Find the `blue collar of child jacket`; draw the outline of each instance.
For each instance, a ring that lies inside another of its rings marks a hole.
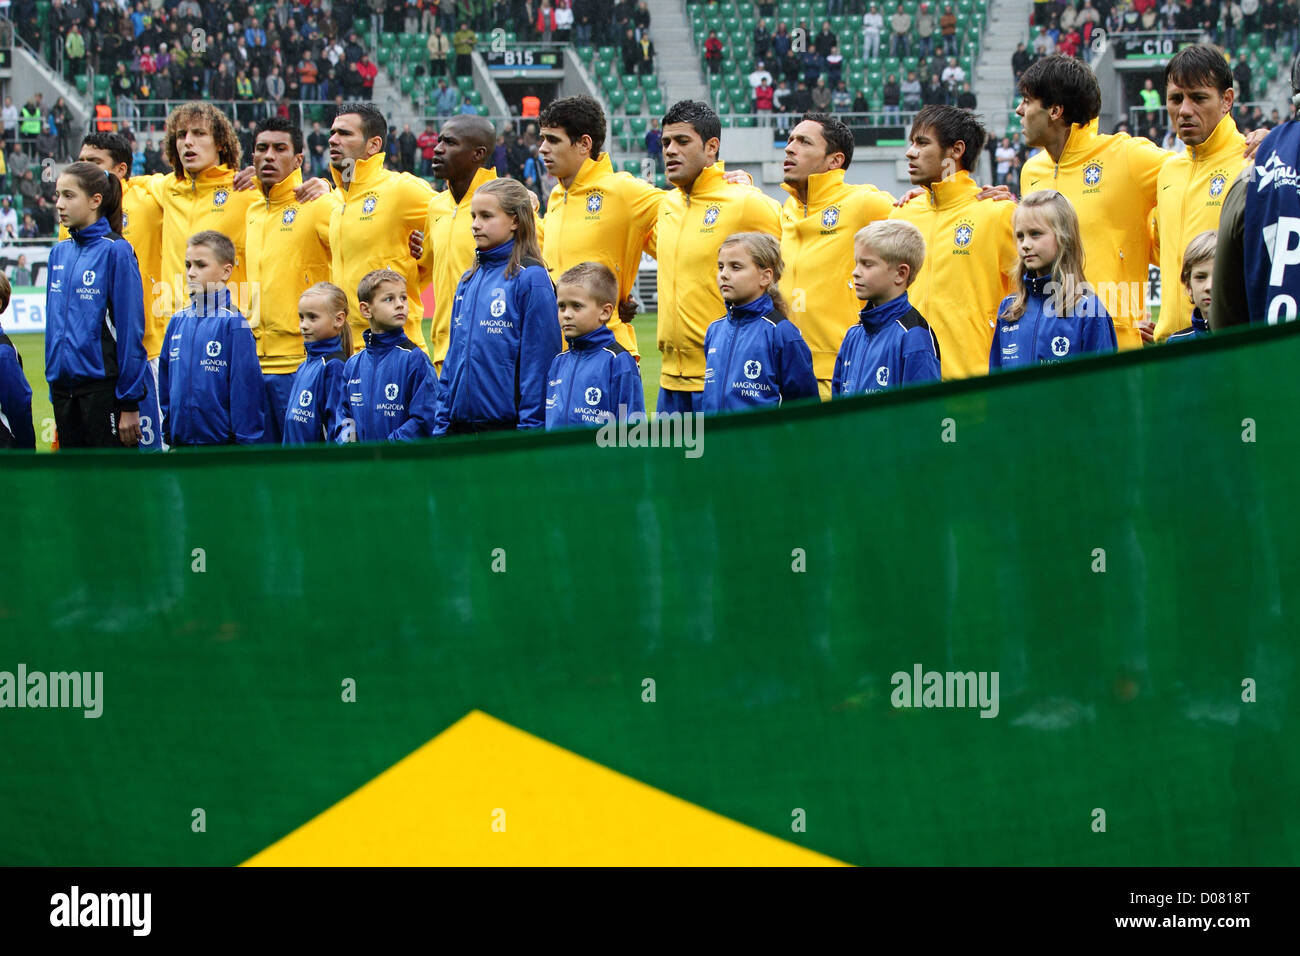
[[[611,330],[604,324],[594,330],[569,340],[570,349],[579,351],[603,348],[614,341],[615,337]]]
[[[308,355],[314,357],[328,356],[338,352],[341,345],[341,336],[334,336],[321,340],[305,342],[305,350]]]
[[[774,306],[770,295],[764,294],[750,303],[739,305],[732,303],[727,303],[727,318],[739,322],[743,322],[771,315],[774,310]]]
[[[514,240],[512,239],[492,248],[476,250],[476,257],[479,264],[485,266],[502,264],[508,261],[514,247]]]
[[[911,307],[907,294],[905,292],[896,298],[880,305],[874,306],[869,303],[859,312],[859,320],[869,332],[874,333],[878,331],[891,321],[899,320],[910,311]]]
[[[110,225],[106,217],[101,217],[89,225],[79,229],[70,229],[69,233],[72,239],[79,244],[83,244],[91,240],[107,236],[111,231]]]
[[[364,337],[367,348],[375,351],[386,352],[408,341],[403,327],[392,331],[376,333],[372,330],[364,330]]]

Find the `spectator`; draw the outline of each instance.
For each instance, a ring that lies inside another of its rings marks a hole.
[[[833,32],[831,22],[824,21],[821,28],[814,41],[814,47],[819,57],[824,59],[830,55],[832,49],[838,45],[837,35]]]
[[[472,74],[472,54],[475,49],[477,38],[476,32],[470,29],[468,23],[462,22],[460,29],[452,38],[452,45],[456,56],[455,71],[457,76],[468,76]]]
[[[308,52],[304,51],[296,68],[296,73],[298,78],[300,94],[303,99],[308,101],[317,99],[318,92],[317,87],[318,69],[315,63],[310,57]]]
[[[1239,57],[1233,69],[1233,77],[1237,87],[1237,98],[1239,102],[1249,102],[1252,98],[1252,71],[1245,57]]]
[[[1275,0],[1263,0],[1259,12],[1259,18],[1263,33],[1265,45],[1270,51],[1275,49],[1280,19],[1279,9]]]
[[[356,72],[361,78],[361,85],[364,99],[369,100],[373,99],[373,85],[378,72],[378,66],[370,58],[368,50],[362,57],[361,61],[356,64]]]
[[[1014,80],[1018,84],[1021,76],[1033,61],[1034,57],[1027,51],[1023,42],[1019,42],[1013,55],[1011,63],[1013,71]]]
[[[1047,32],[1045,27],[1040,26],[1037,33],[1032,42],[1032,49],[1035,57],[1044,57],[1050,55],[1055,52],[1054,43],[1051,37]]]
[[[850,111],[852,106],[852,97],[843,81],[836,82],[836,87],[831,96],[831,104],[832,110],[836,113],[846,113]]]
[[[937,74],[931,74],[929,81],[922,86],[921,99],[923,105],[947,105],[947,89]]]
[[[765,76],[761,80],[760,84],[754,91],[754,101],[755,111],[760,115],[760,125],[765,126],[770,125],[770,117],[773,107],[773,102],[775,91],[770,82],[770,78]]]
[[[574,15],[569,0],[557,0],[555,12],[555,41],[561,43],[569,43],[573,34],[574,22]]]
[[[447,60],[451,48],[449,40],[442,30],[441,26],[437,26],[430,35],[426,44],[429,60],[429,72],[431,77],[447,76]]]
[[[876,3],[871,3],[868,10],[863,17],[863,59],[868,61],[879,57],[880,36],[884,28],[884,20]]]
[[[833,88],[839,84],[842,77],[843,63],[843,59],[838,46],[834,46],[825,61],[828,85]]]
[[[1081,41],[1080,35],[1076,29],[1072,28],[1070,30],[1062,32],[1058,38],[1058,52],[1063,55],[1075,58],[1079,56]]]
[[[85,41],[78,24],[73,23],[64,41],[65,52],[64,71],[65,78],[69,80],[84,72],[85,57],[86,53]]]
[[[286,85],[278,67],[272,67],[270,75],[266,78],[265,87],[267,99],[273,102],[278,102],[283,98],[286,92]]]
[[[555,9],[549,0],[542,0],[537,10],[537,14],[534,26],[543,43],[552,43],[552,35],[555,30]]]
[[[824,62],[814,50],[807,50],[801,56],[801,65],[802,77],[805,83],[811,86],[815,86],[823,71]]]
[[[145,149],[145,174],[149,175],[167,171],[168,169],[157,141],[150,139]]]
[[[882,89],[882,98],[884,111],[892,116],[898,113],[901,101],[901,88],[896,75],[891,73],[887,77]]]
[[[852,111],[859,114],[871,112],[871,106],[863,90],[859,89],[853,101],[853,106]]]
[[[33,285],[31,271],[28,267],[26,254],[19,254],[16,265],[10,271],[9,278],[12,286],[29,286]],[[25,214],[23,224],[18,233],[19,238],[38,238],[38,233],[35,221],[30,214]]]
[[[1139,93],[1142,103],[1142,107],[1148,118],[1162,110],[1162,98],[1160,92],[1156,90],[1152,79],[1148,77],[1145,81],[1143,88]]]
[[[961,90],[957,95],[955,105],[959,108],[974,112],[977,108],[977,99],[968,81],[961,84]]]
[[[950,95],[950,99],[955,99],[958,88],[966,79],[964,70],[958,63],[956,57],[950,57],[946,66],[943,70],[941,78]]]
[[[399,167],[402,172],[417,173],[416,161],[417,139],[409,124],[404,124],[402,133],[397,137],[399,160]]]
[[[457,90],[448,86],[446,79],[439,79],[438,84],[438,90],[434,96],[435,114],[440,120],[444,120],[457,112],[460,100]]]
[[[773,95],[773,109],[775,113],[782,113],[786,112],[793,93],[790,89],[787,81],[783,79],[778,83]]]
[[[935,27],[935,20],[929,9],[929,2],[922,2],[918,9],[915,26],[919,42],[920,56],[925,59],[934,53],[933,38]]]
[[[705,57],[709,72],[715,74],[720,73],[723,57],[723,46],[715,31],[711,30],[705,43]]]
[[[651,76],[654,72],[654,63],[655,51],[648,30],[641,32],[638,42],[640,54],[638,65],[639,74]]]
[[[825,77],[819,77],[812,92],[811,97],[814,108],[819,112],[828,112],[832,98],[832,93],[830,89],[826,84]]]
[[[753,48],[756,59],[761,61],[770,58],[772,51],[772,37],[765,20],[759,18],[753,32]]]
[[[790,113],[800,114],[812,111],[813,105],[812,98],[808,91],[805,83],[800,81],[790,99]]]
[[[912,16],[906,12],[900,2],[890,19],[891,34],[890,41],[890,57],[906,57],[911,56],[909,36],[912,24]]]
[[[656,173],[663,173],[664,169],[662,150],[662,134],[658,118],[651,118],[649,127],[645,136],[645,143],[647,155],[654,162]]]
[[[14,106],[12,96],[5,96],[3,107],[0,111],[0,119],[3,123],[4,138],[6,149],[11,151],[17,137],[19,114],[18,109]]]
[[[8,196],[4,196],[0,198],[0,234],[9,235],[8,230],[12,229],[13,233],[16,235],[18,227],[18,220],[16,211],[12,207],[12,199]]]
[[[769,71],[767,70],[763,61],[759,61],[755,70],[749,74],[748,79],[751,89],[755,90],[761,85],[764,80],[770,85],[774,82],[774,79]]]
[[[1003,137],[995,153],[995,164],[996,182],[1005,184],[1012,164],[1017,158],[1017,153],[1009,138]]]
[[[623,64],[623,72],[627,75],[635,75],[638,71],[641,59],[641,48],[635,37],[635,30],[629,26],[624,32],[624,36],[621,43],[621,53]]]
[[[23,196],[25,206],[33,203],[40,192],[39,184],[35,177],[33,170],[29,168],[18,181],[17,191]]]
[[[775,58],[779,59],[783,59],[791,52],[792,44],[792,39],[788,32],[787,23],[781,22],[778,26],[777,30],[772,39],[772,51]]]
[[[959,40],[956,32],[957,24],[957,19],[951,5],[946,5],[939,19],[939,26],[943,51],[947,55],[960,55]]]
[[[922,107],[922,86],[917,77],[915,71],[909,71],[900,87],[902,98],[902,107],[905,112],[916,112]]]
[[[639,0],[632,14],[631,19],[636,31],[637,38],[641,39],[648,34],[651,20],[651,15],[645,0]]]
[[[427,178],[433,175],[433,151],[438,147],[438,135],[432,126],[434,121],[430,120],[424,124],[424,130],[415,142],[420,151],[420,175]]]

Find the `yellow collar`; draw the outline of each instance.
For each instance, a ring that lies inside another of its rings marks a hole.
[[[978,192],[979,188],[972,178],[969,172],[965,170],[960,170],[949,178],[935,183],[929,188],[932,208],[937,209],[948,208],[971,198]]]
[[[302,175],[300,169],[295,169],[285,179],[271,187],[270,191],[264,195],[269,205],[276,205],[295,201],[294,191],[302,185]]]
[[[1244,137],[1240,134],[1230,113],[1222,118],[1210,135],[1201,145],[1193,147],[1188,145],[1187,153],[1194,162],[1198,162],[1221,151],[1231,148],[1234,144],[1234,140],[1244,142]]]
[[[385,153],[381,151],[373,156],[356,161],[354,165],[350,184],[344,183],[341,173],[331,165],[330,169],[331,175],[337,187],[347,190],[351,186],[368,186],[373,180],[377,180],[384,171],[383,163],[386,157]]]
[[[807,197],[805,205],[812,207],[830,201],[832,192],[840,189],[843,185],[846,170],[841,168],[829,170],[825,172],[812,174],[808,177],[806,192]],[[783,183],[781,187],[798,201],[798,194],[792,186]]]

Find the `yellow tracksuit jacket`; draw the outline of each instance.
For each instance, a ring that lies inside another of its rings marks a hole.
[[[910,221],[920,229],[926,240],[926,258],[907,294],[911,302],[933,329],[941,350],[941,370],[944,380],[987,374],[994,325],[999,304],[1008,293],[1010,277],[1019,260],[1012,227],[1013,201],[975,200],[979,187],[964,169],[891,212],[891,218]]]
[[[550,195],[542,229],[543,257],[555,282],[569,268],[585,261],[601,262],[612,270],[618,281],[620,301],[627,300],[634,288],[643,251],[655,255],[654,230],[661,205],[668,193],[625,172],[614,172],[607,152],[585,161],[567,191],[558,184]],[[623,347],[639,358],[634,329],[620,320],[617,311],[607,326]]]
[[[184,259],[189,237],[201,231],[212,230],[222,233],[233,241],[236,251],[236,262],[228,284],[232,292],[232,305],[247,315],[248,293],[245,260],[245,230],[248,207],[261,195],[257,190],[233,190],[235,171],[225,165],[215,165],[192,179],[183,171],[179,177],[174,173],[147,177],[149,191],[162,209],[161,252],[161,282],[155,308],[162,308],[165,322],[188,301]]]
[[[658,345],[662,354],[661,386],[671,391],[702,392],[705,367],[704,336],[708,325],[727,313],[717,282],[717,253],[725,237],[738,232],[757,231],[781,237],[780,205],[755,187],[725,183],[723,163],[717,163],[703,170],[688,193],[678,188],[669,192],[662,204],[656,225],[655,243],[658,250]]]
[[[1045,149],[1028,159],[1021,174],[1023,196],[1042,190],[1057,190],[1071,202],[1079,218],[1085,256],[1085,277],[1113,318],[1119,349],[1139,348],[1142,344],[1140,334],[1133,324],[1145,318],[1148,265],[1151,259],[1150,219],[1157,203],[1157,181],[1161,170],[1174,155],[1145,139],[1122,134],[1098,135],[1096,119],[1087,125],[1073,125],[1059,162],[1054,164]]]
[[[302,183],[301,171],[296,170],[265,194],[259,188],[256,201],[249,207],[246,223],[246,264],[251,296],[248,317],[256,338],[259,363],[264,374],[292,374],[306,357],[298,320],[298,297],[313,284],[330,280],[332,265],[329,236],[332,213],[343,202],[337,191],[308,203],[297,202],[293,193]]]
[[[351,184],[344,183],[338,171],[331,167],[331,174],[343,193],[344,201],[334,209],[331,221],[329,243],[332,255],[332,281],[348,294],[354,352],[364,348],[363,332],[370,326],[361,316],[356,295],[359,282],[368,272],[378,269],[391,269],[407,278],[408,310],[405,332],[410,340],[427,352],[422,330],[421,269],[409,251],[410,233],[425,229],[429,203],[435,194],[428,183],[408,173],[397,173],[383,168],[385,154],[381,152],[354,164]]]
[[[1161,307],[1155,333],[1157,340],[1163,341],[1171,334],[1191,326],[1192,306],[1182,286],[1180,277],[1183,255],[1188,243],[1201,232],[1218,228],[1222,204],[1228,190],[1248,161],[1244,158],[1245,140],[1229,114],[1224,117],[1203,144],[1174,155],[1161,171],[1159,179],[1159,200],[1156,211],[1155,238],[1161,273]]]
[[[875,221],[888,219],[893,207],[893,197],[871,185],[844,184],[845,169],[838,169],[808,176],[807,203],[800,202],[792,186],[782,186],[790,195],[781,209],[781,248],[784,270],[779,287],[791,310],[790,319],[800,330],[812,354],[815,376],[826,385],[824,397],[828,397],[836,357],[847,330],[856,322],[862,305],[853,291],[851,278],[854,267],[854,236],[858,230]]]
[[[455,202],[450,189],[435,194],[428,207],[424,232],[423,254],[420,264],[421,275],[429,275],[434,289],[435,305],[431,327],[432,357],[439,370],[448,350],[452,307],[456,288],[462,276],[474,264],[476,247],[471,229],[472,222],[470,209],[472,197],[482,184],[497,178],[495,170],[480,168],[460,203]]]
[[[158,300],[155,294],[155,285],[161,278],[162,209],[150,191],[149,177],[135,177],[122,182],[123,192],[123,221],[122,234],[135,252],[141,277],[145,313],[144,344],[149,360],[155,359],[159,356],[167,322],[171,315]],[[61,225],[59,231],[59,240],[70,238],[67,228]]]

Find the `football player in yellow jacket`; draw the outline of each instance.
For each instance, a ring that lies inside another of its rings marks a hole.
[[[987,374],[994,324],[1000,302],[1008,293],[1011,274],[1019,259],[1012,226],[1013,202],[977,199],[980,189],[968,171],[979,155],[987,135],[982,125],[965,109],[934,105],[924,107],[915,117],[906,154],[911,182],[927,191],[892,211],[891,217],[911,222],[920,229],[927,242],[926,259],[908,293],[911,302],[929,323],[939,342],[942,374],[945,380]]]
[[[471,229],[470,201],[481,185],[496,178],[495,169],[483,169],[483,163],[492,154],[497,135],[488,119],[471,115],[456,115],[447,120],[440,130],[432,161],[433,176],[447,182],[447,189],[435,194],[428,206],[425,224],[422,228],[420,267],[422,276],[428,275],[434,290],[435,303],[431,329],[431,357],[439,374],[448,350],[452,309],[456,288],[462,276],[474,264],[476,247]]]
[[[230,120],[210,102],[192,101],[174,108],[166,119],[164,152],[174,172],[147,177],[149,190],[163,211],[161,243],[161,281],[150,301],[167,319],[184,305],[188,294],[184,258],[189,237],[201,231],[213,230],[229,237],[235,245],[237,260],[229,282],[234,307],[246,312],[249,297],[244,256],[244,238],[247,209],[258,196],[254,190],[237,191],[233,183],[240,166],[241,148]]]
[[[302,183],[303,137],[299,125],[274,115],[257,123],[252,160],[259,184],[256,201],[250,205],[246,219],[245,258],[251,298],[247,315],[257,341],[257,352],[266,391],[267,406],[263,442],[280,444],[290,387],[305,355],[298,314],[298,298],[312,285],[330,280],[332,264],[329,236],[331,215],[342,199],[336,194],[310,202],[300,203],[294,193]]]
[[[1224,197],[1246,163],[1246,138],[1238,131],[1231,114],[1234,97],[1233,78],[1221,49],[1209,44],[1196,44],[1178,51],[1165,69],[1166,102],[1171,124],[1187,149],[1164,166],[1160,174],[1155,236],[1162,276],[1161,308],[1154,338],[1160,341],[1191,325],[1192,303],[1181,292],[1179,280],[1183,251],[1192,238],[1205,231],[1217,231]]]
[[[610,268],[618,280],[620,308],[607,325],[620,345],[639,358],[635,332],[629,322],[634,310],[630,304],[643,252],[655,255],[654,229],[661,204],[668,193],[625,172],[615,172],[604,146],[608,126],[601,106],[591,97],[579,95],[555,100],[541,112],[538,157],[559,182],[551,193],[543,223],[543,257],[555,281],[568,269],[584,261],[600,262]]]
[[[843,123],[825,114],[807,114],[789,133],[783,169],[783,188],[789,195],[781,210],[781,254],[785,266],[779,289],[793,312],[788,318],[799,328],[811,352],[821,399],[829,400],[836,357],[847,330],[857,322],[860,305],[850,280],[854,265],[854,237],[858,231],[873,222],[889,218],[894,201],[890,194],[870,185],[849,185],[843,181],[854,152],[853,133]]]
[[[150,372],[146,384],[146,395],[140,406],[141,449],[162,450],[162,422],[157,390],[158,358],[168,316],[155,311],[155,284],[161,275],[160,252],[162,221],[162,209],[149,191],[148,177],[131,177],[132,153],[129,142],[120,133],[92,131],[83,139],[78,159],[95,165],[118,178],[122,186],[122,234],[135,251],[140,273],[145,310],[144,341]],[[60,225],[59,240],[70,238],[66,228]]]
[[[1085,277],[1113,319],[1119,350],[1141,347],[1139,324],[1145,320],[1148,265],[1152,258],[1150,220],[1157,204],[1159,172],[1175,155],[1144,139],[1122,134],[1098,134],[1097,120],[1102,98],[1096,77],[1088,66],[1073,57],[1054,55],[1035,61],[1021,76],[1018,88],[1022,100],[1015,111],[1021,117],[1026,144],[1043,148],[1025,163],[1020,178],[1023,196],[1044,190],[1057,190],[1071,202],[1078,217],[1085,253]]]
[[[726,306],[717,285],[717,253],[725,238],[736,232],[760,232],[781,238],[780,206],[755,187],[726,182],[722,163],[718,162],[721,128],[719,116],[705,103],[680,100],[663,116],[663,154],[667,177],[674,187],[662,204],[656,226],[655,244],[658,250],[658,344],[663,357],[657,410],[662,413],[700,411],[705,371],[704,335],[709,324],[726,314]]]
[[[408,173],[399,173],[384,169],[387,119],[370,103],[345,104],[332,123],[329,142],[331,176],[343,192],[344,202],[335,209],[331,221],[332,282],[347,292],[354,353],[366,347],[364,333],[370,326],[361,316],[356,294],[361,279],[370,271],[390,268],[406,279],[408,304],[405,332],[408,339],[427,353],[428,349],[422,332],[423,308],[421,297],[422,276],[419,262],[411,252],[412,234],[424,229],[433,190],[426,181]]]

